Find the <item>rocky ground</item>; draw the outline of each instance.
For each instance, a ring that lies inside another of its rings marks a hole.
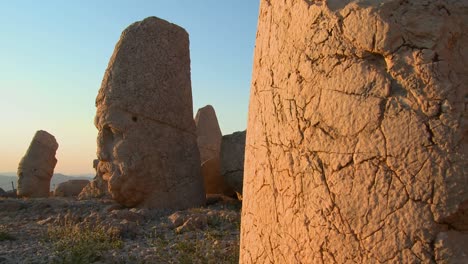
[[[80,201],[70,198],[26,199],[0,198],[0,263],[238,263],[240,215],[240,201],[224,198],[210,199],[210,205],[181,211],[136,209],[122,208],[111,200],[92,200]]]

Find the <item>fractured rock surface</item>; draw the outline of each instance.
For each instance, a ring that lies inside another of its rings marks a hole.
[[[246,131],[242,131],[238,132],[235,132],[232,134],[222,136],[221,153],[221,174],[228,187],[238,194],[238,197],[242,197],[244,166],[245,149]]]
[[[127,207],[137,206],[155,208],[184,208],[202,205],[205,198],[200,168],[200,158],[196,141],[196,132],[193,117],[190,70],[189,43],[188,34],[183,28],[155,17],[149,17],[142,21],[134,23],[124,30],[111,58],[96,100],[97,113],[95,119],[95,124],[99,131],[98,140],[98,176],[108,183],[109,192],[116,201]]]
[[[214,108],[210,105],[206,105],[208,106],[203,107],[198,110],[195,118],[195,122],[197,134],[197,143],[199,148],[200,154],[201,163],[213,158],[219,158],[219,155],[221,146],[221,142],[222,134],[218,122]]]
[[[18,184],[17,195],[21,197],[29,197],[33,198],[40,197],[49,197],[50,183],[57,160],[55,156],[58,148],[58,144],[54,136],[43,130],[39,130],[35,134],[25,155],[21,160],[19,164],[17,173],[18,177]]]
[[[254,62],[246,145],[245,171],[241,234],[240,263],[467,263],[466,249],[459,246],[468,244],[467,231],[468,140],[467,136],[468,59],[468,1],[322,1],[286,0],[261,2]]]

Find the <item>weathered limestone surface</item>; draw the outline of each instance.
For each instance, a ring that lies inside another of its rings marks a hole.
[[[238,198],[242,197],[244,166],[245,149],[246,131],[241,131],[231,134],[222,136],[221,151],[221,174],[228,187],[238,194]]]
[[[18,184],[17,195],[21,197],[29,197],[33,198],[40,197],[49,197],[50,183],[57,160],[55,156],[58,148],[58,144],[54,136],[43,130],[39,130],[35,134],[25,155],[21,160],[19,164],[17,173],[18,177]]]
[[[467,135],[468,61],[468,2],[425,0],[403,1],[316,1],[300,0],[268,1],[261,1],[252,82],[247,137],[241,235],[241,263],[467,263],[466,246],[468,242],[467,233],[468,139]]]
[[[58,185],[55,189],[54,192],[54,196],[59,197],[72,197],[77,196],[80,194],[84,187],[88,185],[90,181],[88,180],[68,180],[70,181],[63,182]]]
[[[199,109],[195,117],[195,122],[197,134],[197,142],[200,154],[201,163],[213,158],[219,158],[219,155],[221,146],[221,142],[222,134],[218,122],[214,108],[210,105],[208,105]]]
[[[155,17],[149,17],[142,21],[134,23],[124,30],[111,58],[96,100],[97,113],[95,119],[95,124],[99,131],[97,152],[99,160],[98,169],[103,180],[108,182],[110,195],[118,202],[129,207],[137,206],[155,208],[184,208],[203,205],[205,197],[200,169],[200,158],[196,140],[196,131],[193,116],[190,71],[189,42],[187,31],[180,27]]]

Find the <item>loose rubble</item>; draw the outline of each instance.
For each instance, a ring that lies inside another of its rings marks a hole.
[[[166,209],[162,210],[150,209],[125,208],[110,199],[90,200],[79,201],[73,198],[22,199],[0,198],[0,263],[61,263],[82,258],[79,263],[238,263],[240,216],[240,202],[229,198],[222,199],[218,197],[217,202],[208,206],[178,211]],[[97,242],[91,238],[107,239],[106,242]],[[73,247],[67,240],[73,240]],[[70,233],[76,237],[70,238]],[[86,249],[86,254],[81,250]]]

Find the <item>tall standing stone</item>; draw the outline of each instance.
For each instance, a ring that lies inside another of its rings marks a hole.
[[[25,155],[21,160],[19,164],[17,174],[19,178],[18,179],[17,195],[21,197],[29,197],[33,198],[44,197],[48,197],[50,190],[50,183],[57,161],[55,156],[58,148],[58,144],[54,136],[45,131],[39,129],[35,134]]]
[[[240,263],[466,263],[468,243],[468,172],[468,120],[467,116],[468,66],[468,2],[424,0],[404,1],[389,0],[377,1],[319,1],[299,0],[265,1],[261,1],[256,44],[247,133],[241,235]]]
[[[117,202],[129,207],[137,206],[153,208],[184,208],[203,205],[205,199],[200,168],[200,158],[196,142],[197,138],[193,116],[190,71],[189,42],[187,31],[180,27],[155,17],[149,17],[140,22],[136,22],[124,30],[111,58],[96,100],[97,113],[95,119],[95,124],[99,131],[98,140],[98,176],[108,183],[110,193]]]
[[[214,158],[219,158],[221,143],[222,135],[214,108],[210,105],[206,105],[205,107],[200,108],[197,112],[195,119],[196,128],[197,132],[197,143],[199,148],[201,161],[203,163],[208,160]]]
[[[220,153],[222,134],[218,122],[214,108],[210,105],[206,105],[198,110],[194,120],[195,120],[197,135],[197,142],[200,154],[202,174],[204,181],[204,186],[206,194],[217,194],[224,193],[226,189],[226,186],[220,172]]]

